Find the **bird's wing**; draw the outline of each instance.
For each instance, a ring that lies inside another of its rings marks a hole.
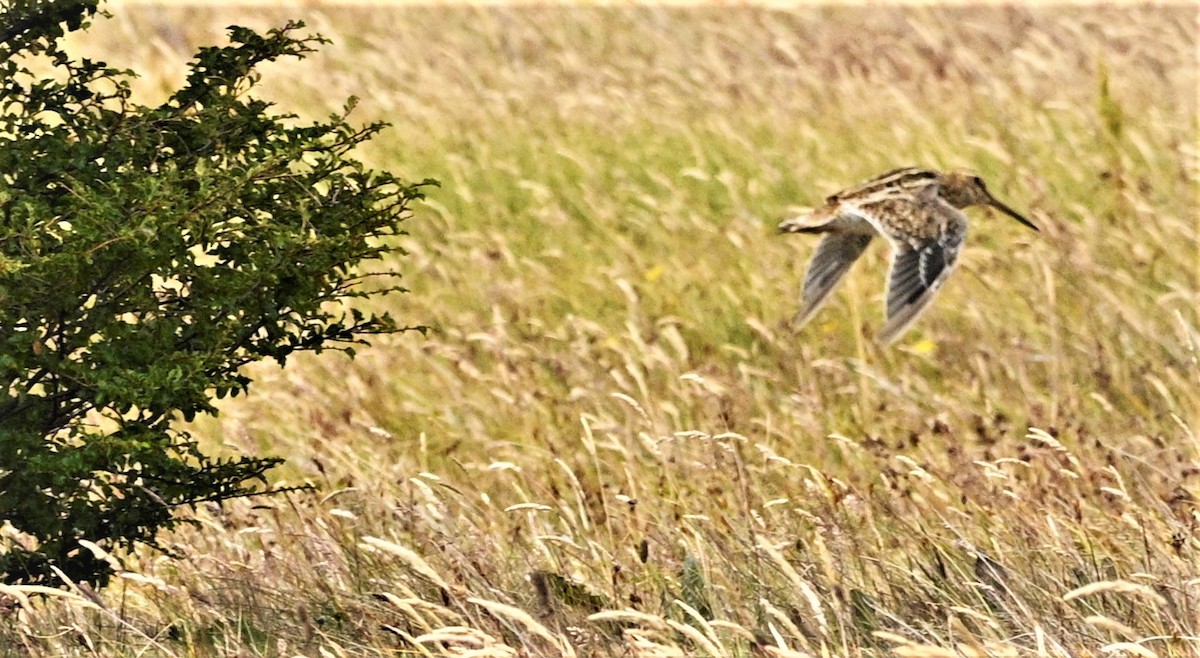
[[[925,212],[941,215],[930,220],[930,225],[941,227],[930,237],[913,237],[893,239],[894,254],[887,289],[886,312],[887,320],[877,338],[886,345],[899,337],[927,307],[954,268],[967,233],[967,223],[961,212],[945,203],[924,205]]]
[[[793,326],[798,329],[806,323],[820,308],[873,238],[873,233],[835,231],[826,234],[822,237],[810,262],[804,283],[801,302],[801,308],[793,320]]]

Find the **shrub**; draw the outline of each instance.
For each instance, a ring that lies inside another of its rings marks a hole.
[[[262,34],[231,26],[229,46],[201,48],[181,89],[156,108],[133,103],[127,81],[130,73],[66,54],[58,43],[66,31],[82,28],[96,11],[96,1],[61,1],[11,4],[0,16],[0,384],[0,518],[8,527],[0,561],[3,581],[56,584],[62,576],[103,585],[110,567],[78,543],[86,539],[110,550],[155,543],[157,532],[177,524],[180,507],[268,491],[264,473],[281,460],[269,458],[216,459],[205,455],[186,432],[171,428],[172,419],[214,412],[213,400],[246,391],[250,383],[240,367],[269,357],[283,364],[293,352],[333,349],[349,352],[368,335],[406,330],[386,314],[363,313],[348,303],[398,287],[391,284],[364,291],[356,265],[400,250],[385,239],[396,234],[427,181],[411,186],[350,158],[352,148],[376,136],[384,124],[352,127],[344,112],[308,126],[247,94],[257,81],[256,65],[283,57],[304,58],[322,39],[295,36],[301,22]]]

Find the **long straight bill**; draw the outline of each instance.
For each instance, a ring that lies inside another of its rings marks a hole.
[[[1039,231],[1038,227],[1021,215],[1003,203],[993,198],[991,201],[992,206],[1015,219],[1021,223],[1034,230]]]

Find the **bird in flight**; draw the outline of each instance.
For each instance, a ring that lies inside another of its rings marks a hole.
[[[977,205],[991,206],[1034,230],[1038,227],[991,195],[980,176],[966,171],[943,172],[918,168],[900,168],[828,197],[821,208],[778,224],[781,233],[823,233],[812,259],[802,287],[801,307],[792,324],[798,329],[812,318],[877,233],[891,242],[893,252],[886,297],[886,321],[877,338],[884,344],[891,343],[904,333],[926,308],[953,269],[967,234],[967,218],[961,209]]]

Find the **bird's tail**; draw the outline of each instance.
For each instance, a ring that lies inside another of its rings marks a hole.
[[[778,224],[778,233],[806,233],[811,234],[824,233],[833,229],[828,225],[833,218],[820,211],[807,210]]]

